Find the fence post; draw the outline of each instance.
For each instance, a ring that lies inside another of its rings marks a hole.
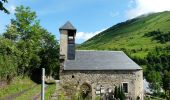
[[[44,100],[44,95],[45,91],[44,87],[45,89],[45,68],[42,68],[42,79],[41,92],[41,100]]]

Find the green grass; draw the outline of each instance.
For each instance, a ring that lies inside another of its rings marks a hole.
[[[13,94],[18,93],[35,85],[37,84],[35,83],[34,82],[29,79],[31,78],[26,77],[22,78],[19,76],[17,77],[15,77],[10,85],[6,86],[5,88],[1,88],[0,91],[0,99]],[[41,91],[41,85],[38,85],[36,86],[31,89],[30,89],[16,98],[14,99],[17,100],[29,100],[33,99],[34,96],[38,95]],[[50,86],[49,84],[45,92],[45,100],[50,100],[51,93],[52,95],[55,92],[56,88],[56,84],[51,84]]]
[[[36,84],[27,77],[23,78],[22,79],[19,75],[19,77],[15,77],[10,85],[6,86],[5,88],[1,88],[0,91],[0,98],[3,98],[9,95],[11,95],[15,93],[17,93],[29,88],[34,85]]]
[[[53,85],[48,85],[47,90],[45,92],[45,100],[50,100],[51,95],[55,92],[56,88],[56,84],[51,84]]]
[[[34,88],[30,90],[18,97],[13,100],[32,100],[34,96],[38,95],[40,93],[41,89],[41,85],[39,85]],[[46,100],[46,99],[45,98],[45,100]]]
[[[33,99],[34,96],[38,95],[41,91],[41,85],[38,85],[38,86],[28,91],[15,99],[16,100],[29,100]],[[55,84],[51,84],[53,85],[48,85],[46,90],[45,91],[45,100],[50,100],[51,95],[55,92],[56,86]],[[40,95],[39,100],[41,97]]]
[[[60,93],[62,94],[59,94],[59,100],[65,100],[64,95],[64,93]]]
[[[166,100],[166,99],[155,97],[151,96],[153,97],[150,97],[150,100]],[[149,100],[149,97],[146,97],[145,100]]]
[[[136,56],[142,58],[146,57],[146,56],[148,52],[153,50],[156,46],[161,47],[165,47],[166,45],[170,45],[170,43],[169,42],[165,44],[159,43],[158,41],[154,40],[150,37],[144,37],[144,34],[158,29],[162,32],[166,32],[170,31],[170,12],[162,12],[160,13],[156,13],[148,15],[149,16],[140,17],[120,23],[111,27],[95,36],[78,46],[78,49],[85,50],[120,50],[123,48],[125,48],[129,52],[134,49],[137,50],[142,48],[142,51],[136,53],[132,53],[132,56]]]
[[[98,96],[94,99],[96,100],[100,100],[100,96]]]

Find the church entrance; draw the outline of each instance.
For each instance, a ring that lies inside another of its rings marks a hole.
[[[83,100],[91,100],[92,98],[92,90],[91,85],[87,83],[83,83],[80,87],[80,95]]]

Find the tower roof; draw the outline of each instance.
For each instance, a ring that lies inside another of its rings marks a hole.
[[[76,30],[76,29],[68,20],[63,26],[58,29],[60,30]]]

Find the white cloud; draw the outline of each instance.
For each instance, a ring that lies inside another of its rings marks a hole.
[[[14,13],[15,13],[16,6],[12,5],[9,7],[9,12],[13,14]]]
[[[96,35],[101,32],[105,30],[106,29],[102,29],[102,30],[94,32],[77,32],[76,34],[76,38],[77,40],[81,40],[85,41]]]
[[[128,6],[136,4],[135,5],[135,7],[127,11],[127,17],[129,18],[133,18],[143,14],[146,14],[154,12],[170,11],[170,0],[133,0],[132,2],[132,0],[128,3],[131,4]]]

